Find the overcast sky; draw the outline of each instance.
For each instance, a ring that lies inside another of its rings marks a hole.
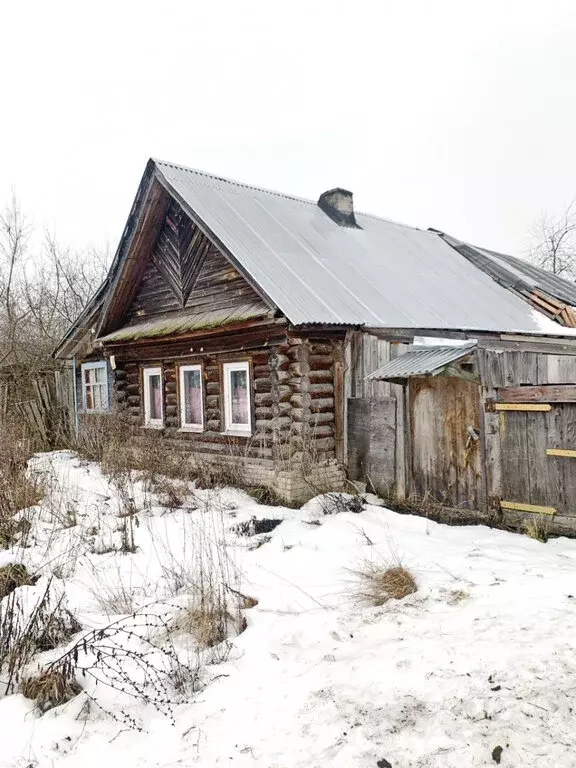
[[[353,190],[356,208],[424,228],[432,226],[478,244],[518,254],[527,248],[527,231],[543,210],[559,212],[576,194],[576,0],[372,0],[308,0],[100,1],[96,3],[20,0],[0,3],[1,110],[0,115],[0,202],[7,201],[12,187],[38,227],[47,226],[75,246],[108,242],[115,250],[148,156],[153,156],[266,187],[316,199],[323,190],[339,185]]]

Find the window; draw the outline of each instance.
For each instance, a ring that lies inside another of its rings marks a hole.
[[[251,416],[249,382],[249,365],[247,361],[237,363],[227,363],[223,365],[224,379],[225,431],[229,433],[251,433]]]
[[[145,425],[151,427],[163,427],[163,408],[162,385],[162,372],[160,367],[153,368],[146,368],[143,370],[144,392],[144,409]]]
[[[105,361],[97,361],[99,362],[86,363],[82,364],[81,368],[82,390],[82,402],[83,410],[87,412],[103,412],[108,410],[107,370]]]
[[[202,370],[200,365],[186,365],[179,368],[180,423],[182,430],[202,431],[203,426]]]

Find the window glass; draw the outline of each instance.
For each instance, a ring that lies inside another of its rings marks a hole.
[[[225,410],[224,431],[234,433],[251,433],[250,375],[248,362],[224,363],[224,402]]]
[[[245,425],[248,421],[248,376],[246,370],[234,370],[230,372],[231,398],[231,420],[233,425]]]
[[[84,409],[87,411],[103,411],[107,410],[108,404],[106,386],[107,388],[106,365],[105,361],[100,363],[87,363],[82,366],[82,377],[83,399]]]
[[[159,374],[153,374],[148,377],[149,387],[149,415],[151,420],[158,420],[162,418],[161,395],[161,378]]]
[[[145,368],[143,372],[144,394],[144,421],[147,426],[158,427],[163,427],[163,396],[162,373],[160,366],[152,368]]]
[[[180,393],[182,406],[181,413],[182,426],[202,426],[203,422],[202,381],[200,366],[181,367],[180,372],[181,377],[180,384]]]

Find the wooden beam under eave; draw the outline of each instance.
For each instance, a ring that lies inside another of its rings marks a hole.
[[[493,406],[494,410],[499,411],[534,411],[543,412],[552,410],[552,406],[548,403],[495,403]]]

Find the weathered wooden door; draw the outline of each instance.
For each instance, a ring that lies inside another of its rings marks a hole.
[[[555,403],[542,406],[548,410],[503,410],[498,413],[499,418],[502,508],[556,514],[564,516],[576,516],[576,403]]]
[[[455,377],[439,377],[411,378],[409,387],[411,465],[411,493],[419,498],[430,498],[451,507],[467,509],[479,509],[482,486],[480,426],[480,390],[478,384]]]

